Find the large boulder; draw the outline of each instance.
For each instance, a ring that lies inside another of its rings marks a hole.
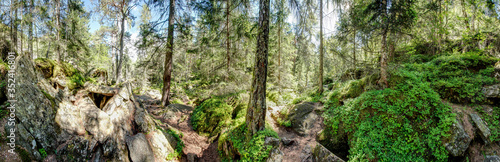
[[[309,130],[314,127],[314,125],[318,116],[314,111],[318,108],[318,105],[314,103],[310,102],[305,102],[294,106],[290,111],[290,112],[288,116],[288,121],[289,119],[291,123],[291,127],[300,135],[303,136],[309,133]]]
[[[16,110],[15,114],[18,122],[15,126],[19,132],[15,132],[20,135],[18,140],[16,140],[17,145],[24,147],[35,159],[40,160],[39,149],[47,150],[48,154],[54,153],[53,150],[61,143],[67,140],[67,139],[61,137],[62,132],[60,127],[55,123],[56,113],[58,106],[54,98],[47,91],[40,88],[41,87],[45,87],[52,88],[48,91],[54,92],[56,91],[49,85],[42,85],[47,83],[43,81],[43,77],[36,72],[34,63],[25,56],[17,56],[15,63],[15,67],[16,75],[14,76],[16,87],[15,99],[18,101],[15,104]],[[10,129],[10,126],[6,125],[5,129]]]
[[[490,130],[489,129],[482,119],[476,114],[471,113],[470,116],[473,122],[474,122],[474,126],[476,127],[478,132],[477,132],[481,137],[486,144],[488,144],[490,142],[489,138],[491,134]]]
[[[155,157],[155,161],[166,161],[167,158],[168,160],[169,155],[174,153],[175,143],[176,142],[168,139],[172,139],[170,134],[166,133],[159,129],[155,129],[155,130],[146,135],[146,137],[150,143]]]
[[[449,137],[449,141],[445,142],[444,145],[450,155],[457,157],[459,156],[463,156],[466,150],[467,150],[472,139],[469,136],[465,131],[462,125],[458,120],[457,121],[456,119],[451,128],[451,136]]]
[[[141,162],[154,161],[154,155],[152,149],[149,144],[144,134],[140,133],[134,136],[130,137],[128,137],[126,141],[129,151],[130,155],[130,159],[134,162]]]

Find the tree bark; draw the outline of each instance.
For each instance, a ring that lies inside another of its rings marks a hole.
[[[278,73],[278,91],[280,95],[281,93],[281,58],[281,26],[282,20],[283,8],[283,4],[282,0],[279,0],[279,4],[278,21],[278,69],[277,67]]]
[[[257,48],[256,53],[252,86],[250,97],[249,105],[247,110],[246,119],[246,123],[248,131],[247,136],[247,140],[251,139],[257,132],[265,129],[266,103],[266,85],[267,75],[268,53],[269,26],[270,0],[259,0],[259,28],[257,40]]]
[[[319,48],[320,54],[319,63],[320,61],[319,70],[319,75],[318,92],[320,95],[323,91],[323,60],[324,56],[323,49],[323,0],[320,0],[320,44]]]
[[[63,58],[62,58],[60,50],[60,0],[56,0],[56,50],[58,58],[57,59],[58,62],[61,62]]]
[[[167,48],[164,65],[163,87],[162,98],[162,106],[166,106],[169,105],[170,93],[171,72],[172,70],[172,60],[174,40],[173,36],[174,32],[174,24],[175,4],[175,0],[170,0],[169,13],[169,23],[168,27],[167,44]]]
[[[229,75],[230,65],[230,39],[229,41],[230,33],[229,25],[230,9],[230,0],[226,0],[226,43],[227,61],[227,75]],[[226,82],[228,80],[229,76],[227,76],[226,78]]]
[[[387,42],[388,26],[388,22],[383,23],[386,24],[382,32],[382,36],[381,45],[382,43],[381,52],[382,50],[381,55],[380,61],[381,67],[381,77],[379,81],[379,84],[381,84],[383,88],[387,88],[388,87],[387,76],[387,46]],[[383,7],[384,9],[382,16],[385,22],[386,20],[387,22],[387,11],[386,13],[387,7]],[[382,1],[383,6],[387,6],[387,1],[385,0]]]
[[[123,59],[123,55],[124,41],[125,23],[126,17],[126,13],[124,12],[122,12],[121,26],[120,37],[120,47],[117,61],[117,65],[115,79],[117,84],[121,82],[120,78],[122,65]]]
[[[33,55],[34,57],[33,50],[33,15],[32,11],[33,13],[34,1],[32,0],[30,0],[29,13],[30,17],[29,15],[29,28],[28,30],[29,34],[28,49],[30,53],[32,59],[33,57],[34,59]]]

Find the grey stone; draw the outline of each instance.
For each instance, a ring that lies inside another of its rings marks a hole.
[[[491,98],[500,98],[500,84],[495,84],[497,85],[486,86],[482,88],[482,93],[486,96],[484,97]]]
[[[484,162],[500,162],[500,157],[499,157],[496,155],[492,155],[490,156],[485,156]]]
[[[314,103],[309,102],[305,102],[294,106],[290,111],[290,112],[287,119],[291,121],[291,126],[299,135],[303,136],[309,133],[309,130],[314,127],[314,125],[318,116],[314,111],[316,108],[314,104]]]
[[[287,146],[293,145],[295,142],[295,140],[284,137],[283,136],[281,140],[284,145]]]
[[[327,162],[325,161],[332,162],[344,162],[343,160],[335,155],[323,146],[321,144],[317,143],[316,144],[316,145],[312,151],[312,155],[313,161],[318,162]]]
[[[450,140],[444,143],[445,148],[446,148],[450,155],[457,157],[459,156],[463,156],[469,145],[472,139],[469,136],[465,131],[463,127],[458,120],[457,121],[456,119],[451,128],[452,132],[451,135]]]
[[[282,162],[283,160],[283,155],[284,155],[282,151],[278,148],[273,148],[275,149],[271,150],[270,154],[268,158],[267,160],[266,158],[266,162]]]
[[[154,161],[154,155],[152,149],[149,144],[144,134],[140,133],[139,133],[134,136],[126,138],[126,143],[128,147],[129,151],[129,154],[131,161],[136,162],[143,162]]]
[[[272,145],[274,147],[278,147],[280,142],[280,139],[272,137],[266,137],[265,140],[264,144],[267,145]]]
[[[478,133],[486,144],[489,144],[489,138],[491,134],[490,130],[489,129],[480,117],[476,114],[470,114],[470,116],[479,132]]]

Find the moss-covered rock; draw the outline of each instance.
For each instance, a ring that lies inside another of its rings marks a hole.
[[[221,132],[223,128],[229,125],[231,121],[233,108],[226,103],[220,99],[214,98],[206,100],[196,107],[192,114],[191,122],[194,130],[195,130],[199,133],[203,133],[210,136],[214,136]]]
[[[66,62],[63,62],[59,63],[53,60],[48,59],[44,58],[38,58],[36,59],[35,60],[35,64],[37,69],[42,72],[44,78],[49,79],[52,83],[57,84],[59,85],[57,86],[67,87],[71,90],[78,88],[83,87],[84,84],[86,80],[82,75],[81,72],[76,69],[70,64]]]

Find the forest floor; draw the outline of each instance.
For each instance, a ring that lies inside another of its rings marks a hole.
[[[194,130],[190,122],[191,118],[191,114],[194,109],[192,106],[176,104],[173,104],[178,111],[174,111],[171,117],[166,117],[157,112],[162,112],[159,99],[154,99],[146,95],[135,95],[136,99],[142,101],[143,105],[146,109],[156,119],[161,121],[167,124],[162,126],[162,127],[166,128],[170,126],[178,130],[183,134],[182,139],[185,146],[183,150],[184,154],[180,160],[182,162],[191,161],[187,159],[193,159],[200,162],[217,162],[221,161],[218,151],[217,152],[218,139],[215,139],[211,144],[208,137],[199,134]],[[271,118],[271,113],[268,112],[266,117],[269,124],[278,134],[282,138],[291,139],[293,142],[287,146],[283,144],[280,145],[280,149],[283,153],[283,162],[301,161],[302,159],[306,159],[310,156],[304,148],[309,145],[311,148],[315,146],[317,133],[323,128],[323,118],[319,115],[313,128],[309,132],[308,134],[301,136],[290,128],[280,126],[275,120]]]

